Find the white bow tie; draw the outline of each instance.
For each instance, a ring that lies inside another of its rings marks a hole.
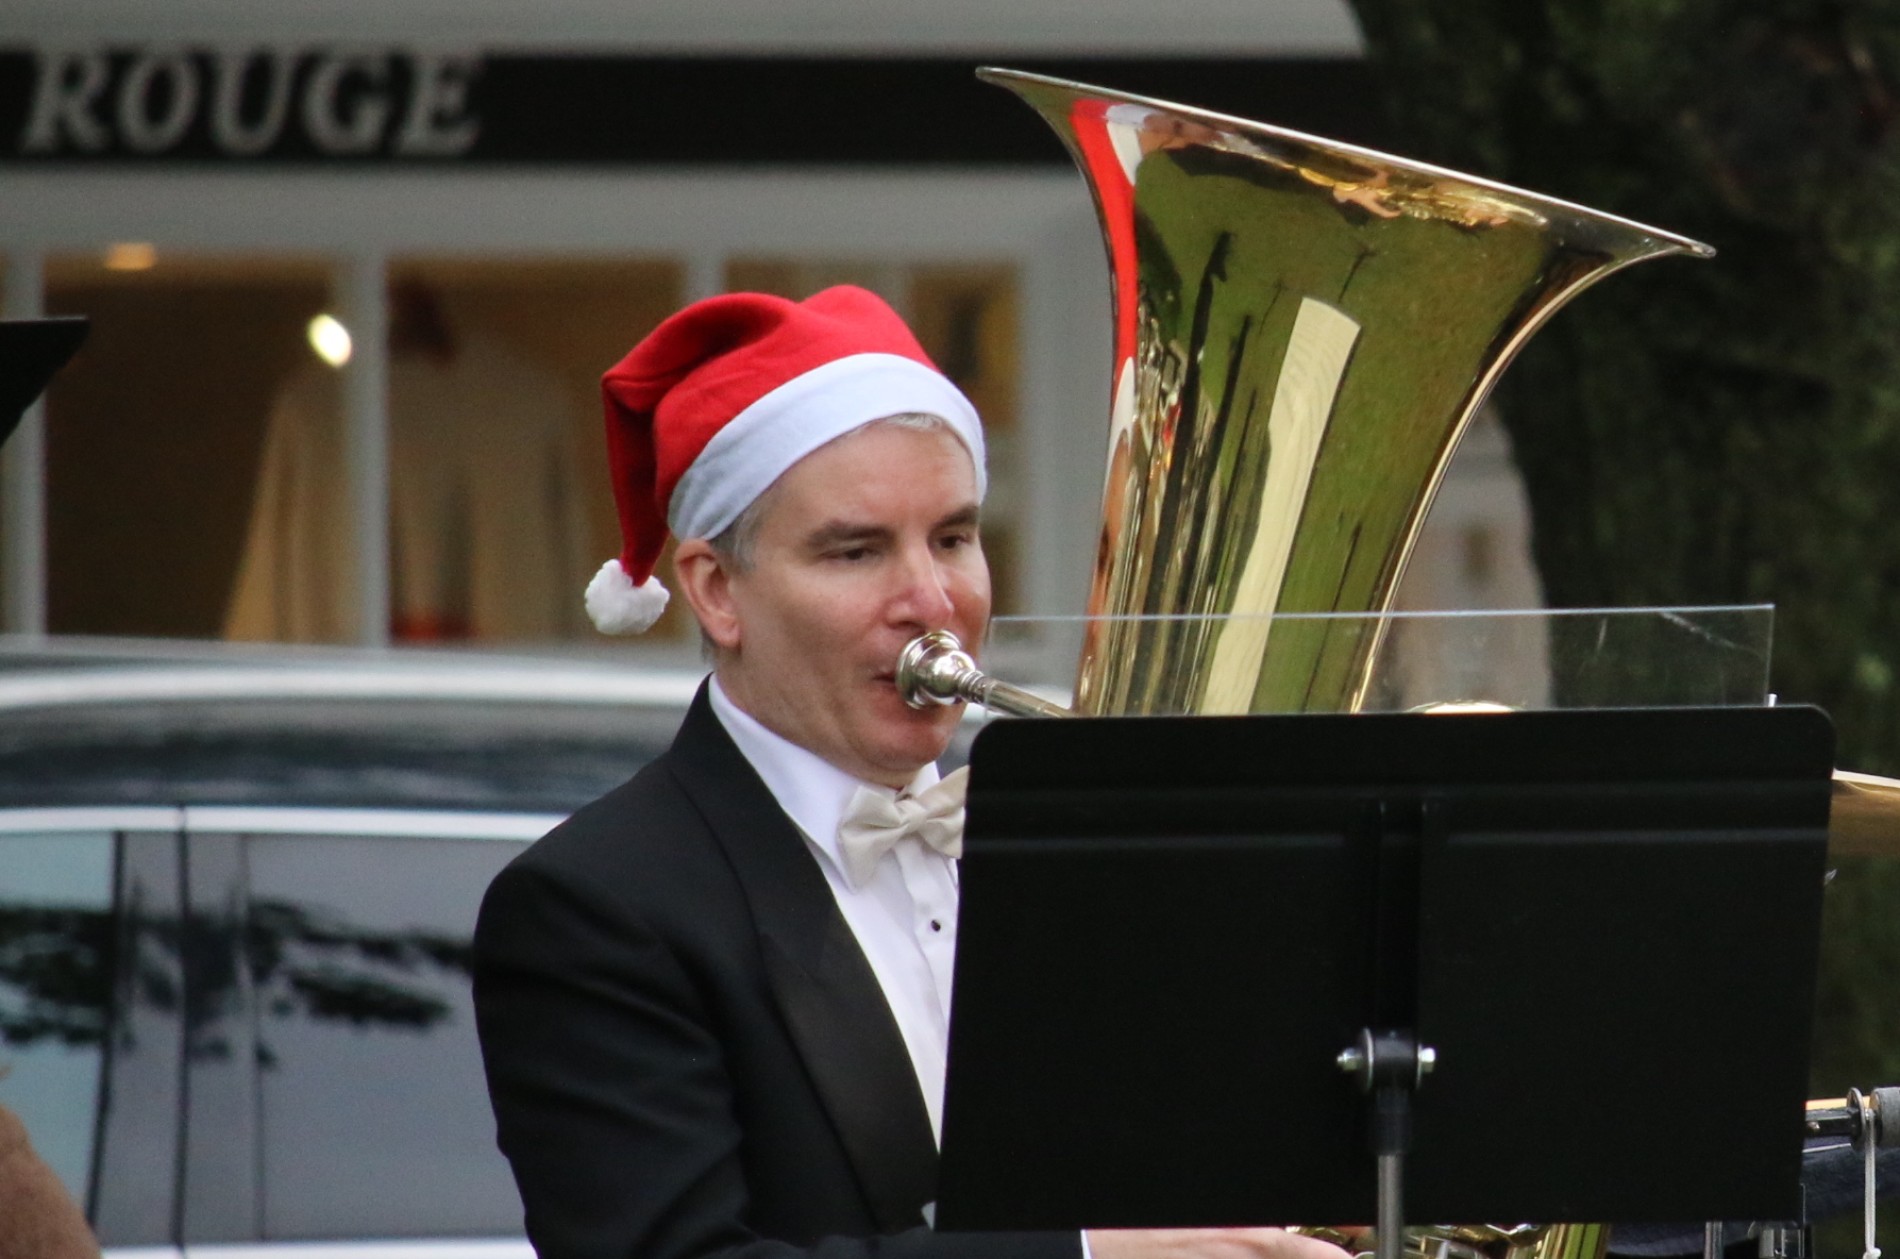
[[[912,836],[945,856],[955,858],[961,855],[968,768],[958,769],[916,796],[893,798],[887,791],[867,786],[858,788],[848,804],[838,826],[838,849],[848,884],[856,891],[871,879],[878,862],[905,837]]]

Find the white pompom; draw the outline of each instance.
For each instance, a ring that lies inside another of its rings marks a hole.
[[[639,634],[651,627],[663,612],[670,598],[669,590],[653,576],[636,588],[616,558],[605,563],[588,585],[583,599],[590,618],[600,632],[611,634]]]

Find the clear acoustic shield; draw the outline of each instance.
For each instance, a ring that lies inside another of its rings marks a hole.
[[[1272,616],[1006,617],[995,620],[981,659],[986,671],[1066,704],[1078,653],[1101,633],[1102,621],[1126,622],[1123,633],[1146,627],[1193,634],[1216,643],[1244,641],[1249,655],[1282,650],[1300,654],[1343,648],[1371,662],[1358,712],[1397,712],[1442,705],[1491,705],[1520,710],[1652,706],[1751,706],[1771,703],[1769,670],[1774,620],[1773,605],[1397,612],[1374,614],[1286,613]],[[1321,711],[1306,695],[1249,693],[1238,713]],[[1188,715],[1208,710],[1183,703],[1148,709],[1151,715]]]

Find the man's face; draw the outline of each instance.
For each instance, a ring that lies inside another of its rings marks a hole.
[[[961,706],[912,709],[899,698],[892,676],[901,647],[919,634],[947,627],[972,648],[979,644],[990,614],[990,577],[980,545],[975,477],[970,454],[951,432],[875,424],[839,438],[800,460],[776,482],[757,531],[750,567],[725,579],[732,628],[707,626],[722,653],[718,676],[733,700],[769,728],[859,778],[899,787],[944,750],[960,717]]]

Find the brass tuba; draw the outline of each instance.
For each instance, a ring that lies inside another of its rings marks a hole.
[[[1090,621],[1075,685],[1075,706],[1085,714],[1351,711],[1361,706],[1379,637],[1320,625],[1272,628],[1268,615],[1285,612],[1386,612],[1409,553],[1461,433],[1517,350],[1566,301],[1605,275],[1651,256],[1714,253],[1694,240],[1481,179],[1220,114],[1025,73],[986,69],[979,76],[1015,91],[1054,127],[1087,178],[1099,213],[1113,284],[1113,399],[1103,518],[1088,609]]]
[[[1408,555],[1461,434],[1516,351],[1566,301],[1602,277],[1644,258],[1714,251],[1681,236],[1469,176],[1232,117],[1031,74],[991,69],[978,74],[1018,93],[1055,129],[1086,176],[1100,216],[1113,283],[1113,398],[1103,517],[1074,706],[1082,714],[1356,711],[1364,700],[1379,638],[1327,627],[1296,635],[1268,620],[1277,612],[1388,612]],[[1411,1254],[1464,1259],[1581,1259],[1602,1254],[1608,1228],[1589,1224],[1446,1227],[1407,1231]],[[898,688],[915,704],[967,700],[1030,716],[1069,712],[984,675],[952,639],[936,634],[913,642],[898,665]]]

